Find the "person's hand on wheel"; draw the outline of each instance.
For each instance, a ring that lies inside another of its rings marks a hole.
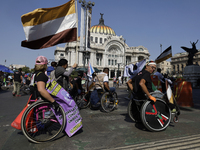
[[[156,102],[156,98],[150,95],[149,98],[151,100],[154,102]]]
[[[59,105],[55,100],[52,104],[52,108],[54,109],[56,113],[60,111]]]

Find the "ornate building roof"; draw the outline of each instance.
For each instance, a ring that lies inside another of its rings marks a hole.
[[[114,31],[111,27],[105,25],[104,23],[103,14],[100,13],[101,17],[99,20],[99,24],[97,25],[92,26],[90,31],[92,32],[90,33],[98,33],[108,35],[114,35],[115,36],[116,35]]]

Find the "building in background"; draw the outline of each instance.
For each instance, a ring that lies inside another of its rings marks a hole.
[[[143,59],[149,59],[150,54],[149,53],[148,49],[143,46],[131,47],[130,47],[125,43],[125,39],[121,36],[117,36],[114,30],[110,27],[105,25],[104,22],[103,16],[102,14],[99,20],[99,24],[92,26],[90,30],[91,34],[90,39],[90,51],[87,52],[84,57],[84,53],[80,51],[80,41],[74,42],[66,43],[65,47],[56,47],[56,49],[54,53],[55,59],[55,61],[59,61],[60,59],[64,58],[68,60],[68,65],[70,66],[74,64],[75,62],[78,63],[79,68],[80,67],[84,67],[84,63],[85,61],[85,66],[86,68],[89,61],[90,61],[93,67],[95,67],[99,69],[99,70],[103,70],[104,67],[108,67],[110,69],[109,76],[111,78],[120,74],[122,75],[124,70],[125,65],[132,63],[135,63]],[[76,46],[78,50],[78,54],[76,57]],[[77,61],[76,60],[77,57]]]
[[[9,67],[10,69],[15,70],[19,69],[20,68],[26,67],[26,65],[13,64],[12,63]]]
[[[163,61],[157,64],[157,68],[161,68],[161,73],[171,75],[171,62],[169,61]]]
[[[184,53],[178,53],[176,54],[172,57],[171,58],[172,74],[175,76],[180,76],[178,77],[182,76],[184,69],[187,64],[188,58],[188,53],[186,52],[182,52]],[[200,65],[200,50],[198,50],[198,51],[195,55],[193,60],[193,64]]]

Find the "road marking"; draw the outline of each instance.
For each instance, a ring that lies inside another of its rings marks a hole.
[[[7,124],[5,125],[0,126],[1,127],[9,127],[11,125]]]
[[[118,150],[122,150],[120,149],[127,150],[125,149],[132,150],[139,150],[139,149],[143,150],[148,149],[148,150],[167,149],[174,150],[183,149],[200,148],[200,134],[198,134],[196,135],[186,136],[182,137],[169,139],[156,141],[153,142],[143,143],[132,145],[122,147],[112,148],[110,149]]]

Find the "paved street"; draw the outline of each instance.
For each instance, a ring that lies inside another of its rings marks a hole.
[[[86,149],[146,149],[191,149],[200,148],[200,101],[200,89],[193,89],[193,100],[195,104],[193,108],[187,107],[181,107],[181,114],[179,118],[179,123],[175,123],[171,122],[169,127],[165,131],[159,132],[150,132],[141,124],[137,124],[131,120],[127,114],[127,107],[129,100],[125,98],[128,94],[124,85],[117,90],[119,98],[119,108],[110,113],[104,113],[99,110],[92,110],[88,108],[86,109],[80,110],[81,115],[83,119],[83,129],[76,134],[70,138],[64,133],[60,135],[57,139],[51,142],[39,144],[35,144],[28,141],[25,137],[21,131],[15,129],[10,126],[11,123],[19,113],[22,109],[26,103],[28,99],[27,95],[20,97],[12,97],[11,91],[0,91],[0,103],[1,101],[0,110],[0,149],[5,150],[12,150],[19,149],[23,150],[30,149],[38,150],[40,149],[44,150],[63,149],[77,150]]]

